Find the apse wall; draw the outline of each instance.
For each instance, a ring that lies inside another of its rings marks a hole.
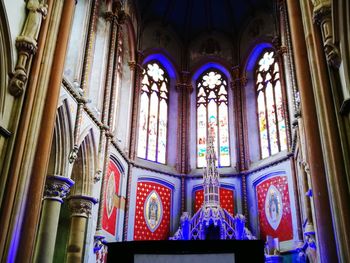
[[[281,251],[295,250],[299,241],[298,230],[296,199],[295,198],[297,195],[293,180],[292,168],[293,162],[287,158],[284,161],[273,163],[264,168],[249,172],[247,176],[247,195],[249,211],[249,221],[252,232],[259,238],[266,240],[266,236],[269,235],[279,239]]]
[[[129,202],[128,213],[127,234],[126,240],[157,240],[168,239],[178,226],[178,219],[180,218],[181,202],[181,180],[179,177],[163,173],[134,167],[132,171],[132,176],[129,178],[130,182],[130,193],[128,194]],[[154,214],[150,213],[153,206],[157,206],[157,212]]]

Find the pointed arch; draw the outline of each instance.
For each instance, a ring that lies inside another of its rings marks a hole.
[[[176,78],[177,74],[172,62],[167,57],[160,53],[147,55],[143,62],[143,70],[141,84],[140,100],[139,123],[138,132],[137,155],[140,158],[152,161],[159,163],[166,164],[167,160],[168,136],[168,124],[170,89],[171,87],[170,82]]]
[[[7,89],[9,78],[9,74],[12,69],[13,59],[11,36],[7,16],[5,8],[3,1],[0,1],[0,53],[2,57],[0,60],[0,110],[1,130],[1,134],[6,135],[2,133],[8,129],[8,123],[10,123],[9,119],[11,112],[6,106],[8,100],[13,101],[12,97],[9,93]]]
[[[196,97],[196,116],[197,150],[196,158],[198,168],[205,167],[206,163],[206,141],[208,137],[208,129],[210,129],[214,136],[214,145],[219,167],[227,167],[231,165],[229,134],[228,100],[229,100],[228,92],[230,75],[227,69],[219,64],[210,62],[205,64],[196,71],[192,78],[195,83]]]
[[[72,147],[73,143],[73,138],[71,122],[71,117],[68,103],[67,99],[64,99],[61,106],[59,107],[57,111],[55,124],[53,137],[51,150],[48,170],[48,174],[55,175],[68,176],[68,167],[69,165],[68,160],[69,152]]]
[[[79,147],[76,159],[73,166],[71,179],[76,183],[72,188],[71,195],[81,195],[92,196],[93,191],[94,177],[95,172],[96,168],[96,147],[92,128],[87,130]]]

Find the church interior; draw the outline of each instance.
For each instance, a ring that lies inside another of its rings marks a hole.
[[[177,240],[255,239],[264,241],[265,262],[350,262],[350,2],[345,0],[32,0],[0,0],[0,262],[108,262],[109,245],[115,242]]]

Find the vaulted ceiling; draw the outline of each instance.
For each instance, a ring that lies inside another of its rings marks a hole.
[[[200,33],[216,31],[224,33],[231,37],[237,36],[241,28],[245,26],[247,21],[256,14],[260,10],[267,12],[272,12],[273,8],[272,0],[135,0],[137,8],[141,18],[143,26],[152,21],[159,21],[165,26],[170,25],[176,32],[183,41],[188,41]]]

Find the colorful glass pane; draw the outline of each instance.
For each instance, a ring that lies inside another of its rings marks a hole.
[[[275,107],[273,95],[273,90],[272,85],[269,81],[266,88],[266,102],[268,118],[269,137],[270,139],[270,148],[271,154],[275,154],[279,151],[278,146],[278,139],[276,123]]]
[[[161,100],[160,104],[159,115],[159,128],[158,147],[158,162],[163,163],[165,163],[166,155],[167,132],[166,134],[167,127],[167,110],[168,106],[165,100]]]
[[[138,156],[141,158],[146,158],[146,142],[147,138],[148,122],[148,113],[149,101],[148,97],[146,93],[143,93],[141,96],[140,110],[139,123],[139,131],[138,150]]]
[[[148,134],[149,134],[148,139],[148,159],[154,161],[156,160],[156,153],[158,129],[158,98],[157,94],[154,92],[151,94],[150,107],[149,123]]]
[[[206,129],[207,125],[206,116],[206,110],[205,106],[202,104],[198,107],[197,112],[197,132],[198,130],[197,137],[197,152],[198,150],[197,157],[197,166],[200,167],[204,167],[206,164],[205,155],[206,157]]]
[[[270,67],[274,62],[274,57],[273,59],[274,52],[265,52],[263,56],[258,63],[259,63],[260,67],[259,66],[259,71],[268,71]]]
[[[215,71],[210,71],[203,74],[199,79],[197,85],[198,89],[197,98],[197,167],[204,167],[206,164],[205,155],[206,157],[206,144],[205,140],[209,129],[214,135],[214,145],[219,165],[222,166],[230,166],[229,145],[228,120],[227,93],[226,82],[220,73]]]
[[[260,136],[261,148],[261,152],[262,158],[265,158],[269,156],[268,138],[267,133],[266,113],[265,104],[264,94],[263,92],[259,92],[258,99],[258,106],[259,124]]]
[[[149,64],[148,67],[147,74],[151,77],[152,77],[155,82],[158,82],[160,80],[164,80],[164,71],[160,68],[158,64],[154,63],[155,64]]]
[[[273,51],[266,51],[258,62],[258,66],[256,76],[256,85],[258,105],[259,126],[260,134],[261,157],[265,158],[282,150],[287,149],[287,144],[286,125],[283,107],[282,92],[280,80],[279,81],[280,76],[278,63],[275,60]]]
[[[219,107],[219,123],[220,139],[219,143],[220,145],[220,149],[219,153],[220,157],[219,159],[220,161],[219,166],[228,166],[230,165],[229,146],[228,123],[228,111],[226,103],[222,103]]]
[[[275,85],[275,94],[277,109],[277,113],[278,125],[280,141],[280,150],[282,151],[287,149],[287,145],[286,128],[282,100],[282,93],[281,88],[280,81],[278,80]]]

